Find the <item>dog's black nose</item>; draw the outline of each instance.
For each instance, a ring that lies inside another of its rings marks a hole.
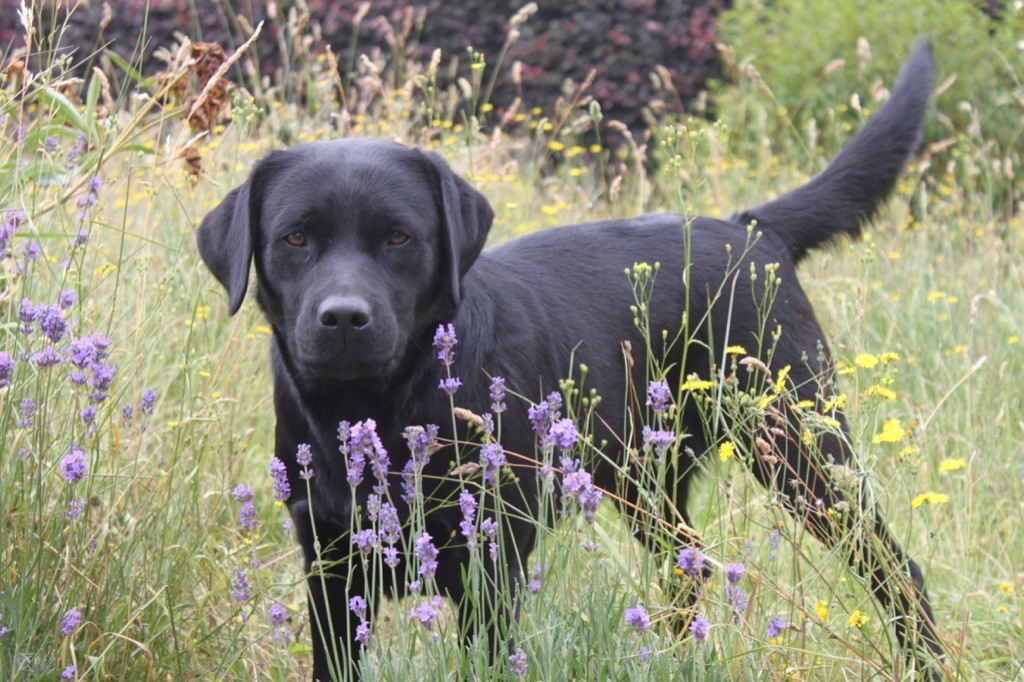
[[[318,308],[318,317],[322,327],[335,328],[344,327],[358,331],[369,325],[371,319],[369,303],[362,298],[351,296],[332,296],[325,299]]]

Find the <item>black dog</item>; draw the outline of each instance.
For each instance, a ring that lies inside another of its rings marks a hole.
[[[372,480],[350,487],[338,440],[339,423],[371,419],[392,460],[386,486],[403,516],[399,472],[409,425],[441,424],[441,443],[469,436],[453,433],[448,397],[437,388],[443,372],[431,343],[439,324],[453,323],[459,340],[450,372],[463,382],[454,400],[478,415],[490,410],[490,377],[503,376],[510,391],[538,400],[587,365],[586,387],[598,390],[595,443],[607,443],[591,463],[596,485],[615,493],[634,522],[640,495],[630,469],[642,465],[624,429],[642,422],[647,348],[634,322],[634,292],[622,272],[639,262],[661,262],[648,302],[651,354],[664,362],[670,387],[688,377],[721,378],[728,344],[742,345],[764,370],[737,372],[732,380],[740,392],[787,366],[789,393],[748,429],[747,460],[756,478],[782,496],[815,536],[832,545],[852,536],[872,538],[848,543],[850,559],[892,613],[898,638],[920,670],[936,676],[943,657],[920,571],[903,553],[883,521],[854,494],[844,496],[830,480],[828,463],[846,463],[852,456],[846,425],[808,440],[795,401],[809,401],[819,413],[830,397],[831,368],[824,337],[794,268],[809,250],[845,235],[856,235],[891,191],[919,136],[934,74],[931,47],[923,43],[909,60],[889,100],[819,176],[787,195],[722,221],[665,214],[563,227],[527,236],[482,252],[493,214],[485,198],[452,172],[439,156],[389,142],[349,139],[303,145],[269,154],[201,223],[197,241],[204,261],[230,295],[230,313],[238,311],[248,288],[250,262],[255,264],[258,303],[274,331],[271,352],[277,421],[275,454],[286,463],[293,494],[288,502],[311,575],[308,582],[315,679],[355,676],[357,618],[347,608],[349,598],[370,591],[363,562],[352,559],[351,518],[365,511]],[[427,501],[426,529],[439,545],[437,588],[458,603],[467,639],[483,623],[493,652],[499,652],[516,608],[488,594],[468,598],[459,571],[470,555],[459,533],[458,480],[449,449],[430,458],[423,473]],[[536,474],[520,466],[503,502],[519,512],[505,515],[500,556],[487,567],[496,582],[516,586],[535,540],[540,501]],[[672,458],[673,497],[662,511],[684,510],[695,461],[714,447],[723,433],[708,433],[693,400],[680,406],[688,437]],[[509,455],[535,452],[536,436],[523,406],[514,405],[502,417],[501,444]],[[663,535],[642,533],[652,550],[695,544],[674,519]],[[300,443],[313,446],[309,496],[295,456]],[[401,595],[407,585],[385,578],[375,591]],[[767,296],[765,265],[777,264],[774,296]],[[874,525],[865,531],[861,513],[834,514],[837,507],[864,511]],[[721,428],[743,428],[736,415],[720,420]],[[628,378],[623,349],[632,347],[632,378]],[[751,282],[750,264],[762,275]]]

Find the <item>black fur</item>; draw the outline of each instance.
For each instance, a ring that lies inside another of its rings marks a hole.
[[[347,562],[352,508],[365,503],[369,482],[352,499],[336,437],[339,422],[373,418],[396,472],[409,454],[402,433],[407,425],[440,424],[443,437],[452,438],[448,399],[437,388],[442,372],[430,344],[437,324],[453,322],[459,336],[452,373],[464,381],[455,402],[478,414],[489,411],[489,377],[503,375],[510,390],[537,401],[585,364],[590,368],[585,385],[602,395],[597,440],[607,439],[606,459],[621,463],[627,390],[622,343],[629,340],[634,358],[633,385],[644,391],[645,346],[633,323],[633,293],[622,271],[640,261],[662,264],[650,300],[651,330],[669,330],[666,345],[656,333],[653,352],[673,365],[668,377],[673,383],[693,373],[709,379],[729,344],[741,344],[776,369],[789,365],[798,397],[819,405],[829,396],[831,375],[825,336],[797,279],[795,265],[810,249],[841,236],[856,234],[889,194],[919,135],[932,83],[932,49],[924,42],[909,60],[889,101],[823,172],[802,188],[725,221],[663,214],[569,226],[533,234],[481,252],[493,215],[487,201],[435,155],[387,142],[349,139],[298,146],[263,158],[244,185],[230,193],[202,222],[197,237],[202,258],[229,293],[232,314],[245,298],[250,261],[255,264],[258,301],[274,331],[271,352],[277,420],[276,453],[288,466],[294,492],[289,504],[309,568],[316,557],[316,540],[331,564],[328,579],[309,578],[315,679],[332,678],[329,659],[341,658],[339,674],[354,675],[355,666],[342,654],[351,643],[327,641],[327,603],[335,635],[347,639],[356,628],[346,602],[366,589],[360,562]],[[801,443],[797,416],[784,407],[775,429],[761,432],[772,453],[750,463],[756,477],[788,499],[815,535],[831,545],[850,532],[821,513],[843,499]],[[943,659],[919,569],[904,555],[880,517],[872,530],[881,542],[858,544],[849,554],[882,601],[894,609],[898,637],[905,647]],[[481,622],[470,609],[493,610],[488,636],[494,651],[504,638],[513,614],[494,599],[467,600],[459,571],[468,554],[458,536],[459,508],[446,506],[428,510],[427,529],[441,546],[438,586],[459,604],[465,622]],[[520,470],[519,485],[507,488],[506,502],[525,513],[508,515],[501,563],[489,569],[516,584],[535,541],[538,490],[534,473]],[[672,505],[684,513],[694,460],[715,447],[716,434],[706,434],[692,405],[682,416],[690,436],[680,456]],[[532,453],[535,441],[523,404],[512,401],[501,426],[503,446],[511,453]],[[436,453],[427,466],[428,498],[453,500],[459,487],[450,476],[451,449]],[[593,461],[595,483],[633,503],[639,492],[608,465]],[[314,446],[311,500],[297,476],[296,449],[301,442]],[[768,311],[757,307],[764,290],[764,265],[777,263],[781,286]],[[851,459],[849,439],[823,435],[817,446],[836,462]],[[771,359],[755,337],[765,315],[767,330],[782,329]],[[695,340],[683,355],[683,342],[673,343],[685,313]],[[678,547],[695,541],[681,532],[667,540]],[[752,287],[747,278],[751,262],[762,275]],[[381,586],[385,594],[402,594],[405,584]],[[392,477],[392,499],[399,500],[398,475]],[[653,550],[666,538],[644,538]]]

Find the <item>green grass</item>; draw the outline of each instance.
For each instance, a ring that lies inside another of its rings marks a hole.
[[[355,116],[332,105],[330,68],[317,61],[302,85],[312,108],[278,102],[273,91],[234,100],[234,121],[196,142],[174,104],[104,103],[95,77],[81,88],[82,101],[60,98],[57,69],[0,90],[5,121],[0,146],[0,207],[26,212],[0,270],[0,348],[18,362],[10,385],[0,389],[0,620],[0,678],[20,680],[54,679],[71,664],[82,679],[293,679],[307,676],[311,656],[299,549],[282,525],[288,514],[273,498],[266,466],[273,452],[267,329],[252,304],[228,320],[223,292],[202,265],[194,246],[195,226],[264,151],[288,142],[348,135],[386,137],[437,149],[490,199],[497,212],[491,243],[567,222],[661,210],[724,215],[800,184],[815,169],[791,166],[763,142],[761,155],[738,157],[778,113],[764,112],[741,132],[691,121],[685,128],[659,123],[650,148],[668,159],[656,173],[644,172],[637,147],[621,158],[605,149],[578,146],[577,134],[597,111],[525,112],[514,130],[483,108],[477,125],[452,123],[462,95],[442,93],[431,110],[422,104],[430,77],[426,65],[407,64],[414,87],[382,81],[348,102]],[[922,566],[957,675],[964,679],[1024,678],[1024,455],[1024,352],[1024,224],[1018,214],[993,207],[981,188],[952,181],[992,173],[983,141],[964,133],[956,138],[955,168],[929,168],[927,158],[917,160],[867,239],[813,256],[800,275],[831,340],[862,469],[897,535]],[[592,526],[573,518],[543,537],[535,561],[544,567],[541,591],[525,598],[517,643],[527,653],[529,679],[888,679],[898,652],[884,614],[838,555],[811,541],[736,460],[708,462],[691,505],[714,562],[744,561],[751,608],[734,620],[719,570],[698,606],[712,627],[705,644],[673,636],[671,597],[656,580],[670,566],[641,552],[607,502]],[[88,392],[73,385],[65,365],[42,370],[21,357],[53,344],[18,330],[21,300],[52,305],[67,288],[77,293],[67,338],[106,335],[116,375],[90,430],[78,414],[89,405]],[[370,656],[374,679],[440,679],[451,669],[490,677],[480,649],[460,650],[451,614],[441,618],[437,645],[408,616],[413,600],[384,607]],[[260,526],[253,534],[240,530],[231,489],[240,482],[254,486]],[[85,453],[89,473],[73,485],[59,474],[73,443]],[[640,636],[624,625],[623,610],[639,601],[654,623]],[[287,608],[291,637],[276,638],[266,615],[273,602]],[[102,179],[96,204],[80,222],[77,201],[97,173]],[[235,568],[247,569],[252,598],[240,603],[230,595]],[[190,177],[178,153],[192,145],[202,156],[203,175]],[[907,432],[898,442],[872,442],[892,418]],[[60,633],[60,621],[69,608],[83,612],[82,622],[69,637]],[[66,154],[81,132],[91,141],[87,152],[65,168]],[[138,406],[144,387],[158,393],[155,414],[143,416]],[[31,427],[16,425],[26,397],[38,405]],[[770,642],[765,624],[778,616],[791,626]],[[924,492],[944,493],[948,503],[911,506]],[[78,519],[64,515],[72,500],[87,501]],[[32,263],[21,251],[31,241],[41,249]],[[859,629],[848,621],[857,610],[869,617]],[[82,224],[88,243],[71,246]],[[646,664],[636,658],[642,645],[652,650]],[[125,404],[136,405],[130,423],[121,414]]]

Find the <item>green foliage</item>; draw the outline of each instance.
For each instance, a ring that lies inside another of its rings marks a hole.
[[[804,2],[800,0],[739,0],[719,18],[720,40],[730,47],[726,55],[728,80],[735,80],[739,88],[719,87],[716,96],[718,112],[735,129],[742,130],[744,121],[762,111],[768,111],[768,133],[774,140],[786,140],[781,149],[788,153],[817,149],[817,135],[827,153],[832,153],[879,103],[880,87],[891,87],[899,66],[920,37],[932,39],[938,65],[936,111],[926,130],[926,140],[933,143],[951,138],[953,147],[985,147],[988,159],[1010,159],[1019,168],[1023,160],[1024,102],[1020,82],[1024,71],[1024,10],[1011,2],[989,15],[976,3],[963,0],[843,0]],[[1005,205],[1015,178],[998,170],[992,181]],[[859,107],[851,101],[856,95]]]
[[[639,144],[626,161],[580,137],[592,125],[619,135],[597,107],[524,112],[516,130],[480,105],[478,128],[458,118],[488,80],[492,54],[467,92],[436,86],[426,63],[409,61],[404,81],[375,69],[386,54],[342,78],[357,85],[344,107],[332,97],[333,70],[319,62],[303,74],[319,108],[301,108],[276,89],[232,95],[234,119],[199,139],[157,87],[175,79],[136,79],[122,102],[106,101],[99,73],[74,83],[59,66],[10,78],[0,86],[0,219],[13,226],[0,253],[0,349],[15,365],[0,387],[0,679],[53,680],[71,664],[80,679],[288,680],[309,676],[309,629],[300,559],[266,475],[274,428],[265,350],[269,334],[253,305],[228,321],[222,292],[194,253],[194,226],[266,151],[287,141],[335,136],[386,137],[438,151],[487,195],[498,212],[492,242],[565,223],[660,209],[722,215],[801,184],[811,169],[860,126],[860,117],[843,108],[854,89],[869,109],[873,83],[888,82],[917,30],[907,29],[905,40],[888,42],[892,61],[863,60],[864,77],[799,107],[804,116],[823,112],[815,137],[778,111],[774,75],[760,87],[748,74],[718,91],[719,111],[730,125],[691,121],[684,127],[653,124],[666,161],[656,175],[646,175]],[[923,565],[939,623],[963,680],[1019,677],[1024,637],[1024,528],[1017,504],[1024,494],[1020,423],[1024,325],[1024,221],[996,206],[986,175],[1004,154],[968,128],[950,152],[950,163],[924,175],[934,156],[916,162],[865,241],[811,257],[800,274],[838,358],[838,383],[859,457],[842,475],[875,496],[901,540]],[[542,533],[527,576],[540,564],[541,587],[518,594],[522,613],[516,643],[527,654],[527,679],[860,679],[891,671],[896,654],[887,618],[838,554],[822,549],[749,474],[749,426],[788,389],[779,370],[752,396],[731,389],[743,350],[732,349],[711,377],[697,377],[674,395],[674,402],[733,417],[732,446],[712,453],[691,496],[689,521],[706,543],[709,564],[742,562],[750,609],[737,619],[721,570],[707,583],[697,607],[711,628],[703,646],[679,635],[679,597],[670,590],[675,546],[654,557],[642,551],[606,501],[591,525],[577,515]],[[408,614],[415,601],[384,604],[366,669],[368,679],[502,678],[510,665],[487,666],[481,647],[461,648],[449,610],[438,618],[438,643]],[[32,355],[95,334],[110,338],[108,362],[117,367],[107,398],[98,402],[73,380],[68,362],[42,368]],[[54,306],[69,288],[77,300],[62,313],[70,327],[58,341],[21,330],[21,301]],[[562,385],[567,414],[585,433],[597,403],[582,380]],[[662,470],[641,471],[654,489],[641,510],[651,530],[663,523]],[[654,264],[632,268],[637,324],[643,326]],[[979,122],[996,118],[995,104],[1022,101],[1020,83],[1000,89],[1001,101],[974,104]],[[233,488],[252,485],[255,527],[242,527]],[[790,77],[824,72],[830,56],[807,52]],[[62,476],[63,459],[77,447],[88,468],[76,482]],[[642,633],[624,624],[626,608],[644,606],[652,624]],[[826,43],[820,18],[804,26],[800,43]],[[82,611],[82,622],[65,636],[59,626],[69,608]],[[147,386],[158,393],[154,414],[144,415],[138,402]],[[246,571],[249,599],[233,597],[235,570]],[[650,425],[677,432],[675,416],[648,414]],[[737,252],[737,274],[772,281],[773,271],[749,273]],[[180,158],[190,148],[200,162],[197,178]],[[585,437],[575,448],[580,457],[601,456]],[[783,132],[785,156],[761,143]],[[769,639],[765,625],[778,617],[789,625]],[[943,64],[954,49],[933,36]],[[987,44],[987,19],[976,26],[978,44]],[[283,607],[283,625],[267,617],[273,605]],[[812,428],[829,429],[827,414],[816,414]],[[773,344],[777,329],[766,324],[762,343]],[[37,405],[31,421],[25,417],[25,399]]]

